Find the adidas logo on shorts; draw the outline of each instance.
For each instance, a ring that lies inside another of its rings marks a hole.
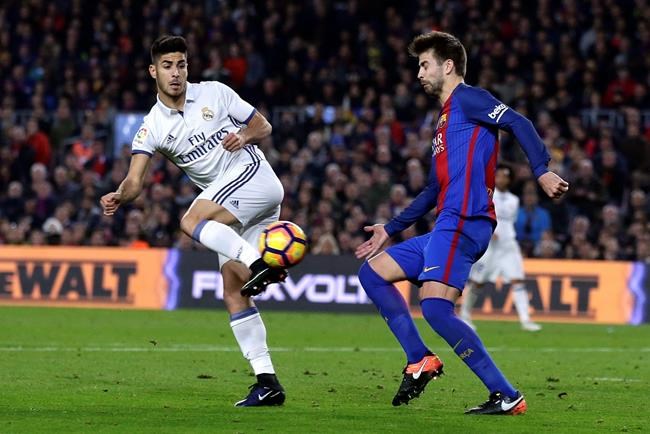
[[[234,208],[239,209],[239,201],[237,200],[231,200],[230,203]]]
[[[175,137],[173,135],[169,134],[167,137],[166,141],[167,145],[168,145],[175,141]]]

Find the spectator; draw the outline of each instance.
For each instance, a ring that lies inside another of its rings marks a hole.
[[[522,203],[519,210],[515,227],[517,234],[517,238],[520,243],[524,256],[531,256],[535,245],[541,240],[543,235],[551,230],[551,223],[550,216],[547,210],[538,205],[539,199],[535,183],[528,183],[524,188]]]

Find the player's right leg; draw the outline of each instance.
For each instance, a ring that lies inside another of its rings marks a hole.
[[[284,195],[282,185],[267,161],[259,161],[253,170],[246,169],[242,172],[233,170],[207,187],[192,204],[181,221],[181,227],[184,232],[210,249],[226,257],[243,262],[250,270],[250,276],[241,288],[242,294],[250,296],[258,294],[270,283],[282,281],[286,276],[286,270],[270,268],[261,258],[255,243],[246,242],[232,227],[247,227],[270,213],[279,212],[279,207]]]
[[[242,263],[235,261],[226,261],[221,268],[224,286],[224,301],[230,316],[230,326],[244,356],[249,361],[257,380],[251,387],[247,396],[234,404],[239,407],[260,406],[273,406],[283,404],[286,398],[285,392],[278,380],[271,359],[266,338],[266,328],[258,311],[251,298],[240,295],[240,290],[250,273]]]
[[[424,243],[423,236],[392,247],[386,252],[382,252],[363,264],[359,272],[360,282],[404,350],[407,360],[406,366],[403,371],[403,379],[395,396],[392,403],[396,406],[407,403],[421,394],[428,382],[442,374],[443,365],[439,358],[429,350],[422,340],[409,311],[408,305],[401,294],[392,282],[407,280],[409,273],[413,274],[421,269],[421,262],[418,258],[420,250],[416,245]],[[406,262],[398,263],[396,259],[401,260],[408,258]]]

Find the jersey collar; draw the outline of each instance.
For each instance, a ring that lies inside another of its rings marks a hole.
[[[196,101],[196,90],[194,84],[188,82],[186,90],[186,99],[185,104]],[[159,95],[157,95],[157,104],[160,110],[164,113],[171,116],[179,113],[179,110],[171,108],[167,106],[160,100]]]

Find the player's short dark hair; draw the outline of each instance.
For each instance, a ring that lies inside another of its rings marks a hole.
[[[187,54],[187,43],[184,37],[175,35],[162,35],[155,40],[152,45],[150,51],[152,63],[156,63],[160,56],[164,54],[178,52]]]
[[[454,63],[456,74],[465,78],[466,71],[467,57],[465,49],[459,39],[449,33],[434,31],[428,33],[419,35],[412,40],[408,47],[409,54],[414,57],[417,57],[424,52],[432,49],[434,57],[438,58],[441,63],[450,58]]]

